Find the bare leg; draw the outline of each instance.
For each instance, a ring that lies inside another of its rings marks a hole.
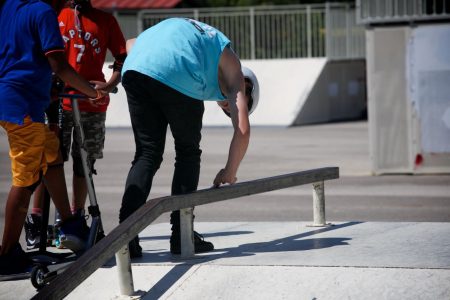
[[[43,208],[44,198],[45,186],[43,182],[41,182],[34,192],[33,201],[33,208],[37,208],[41,209]]]
[[[79,209],[84,209],[87,195],[88,192],[87,189],[86,179],[83,177],[79,177],[75,175],[73,177],[73,190],[72,205],[72,209],[75,211]]]
[[[5,223],[2,242],[2,245],[0,249],[0,255],[2,255],[9,252],[10,249],[19,242],[20,237],[21,233],[28,210],[28,208],[32,192],[26,188],[22,187],[18,187],[12,186],[9,193],[6,205],[5,214]]]
[[[61,216],[61,220],[64,221],[72,216],[71,214],[65,179],[64,168],[63,168],[61,155],[60,153],[57,161],[48,166],[48,170],[44,176],[45,184],[54,203],[56,208]]]

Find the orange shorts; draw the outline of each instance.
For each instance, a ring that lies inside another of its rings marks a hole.
[[[47,169],[47,164],[51,164],[58,159],[59,151],[59,141],[56,135],[43,123],[33,122],[28,115],[24,120],[24,125],[19,125],[3,121],[0,121],[0,125],[6,130],[10,148],[9,155],[11,160],[12,180],[13,186],[22,187],[27,187],[32,185],[40,179],[41,171],[44,175]]]

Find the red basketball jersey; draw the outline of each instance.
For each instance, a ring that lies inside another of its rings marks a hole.
[[[111,14],[92,8],[81,14],[77,11],[78,19],[75,15],[75,10],[68,8],[64,8],[61,12],[58,18],[60,31],[65,44],[66,56],[70,65],[83,77],[88,81],[93,80],[105,82],[105,77],[102,71],[107,51],[109,49],[114,57],[126,53],[126,46],[124,37],[116,20]],[[79,106],[81,111],[100,112],[106,111],[109,99],[105,105],[94,107],[87,101],[80,101]],[[65,109],[71,110],[69,99],[64,99],[63,105]]]

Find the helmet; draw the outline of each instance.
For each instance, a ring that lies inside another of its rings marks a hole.
[[[241,70],[244,76],[244,79],[246,83],[246,93],[249,97],[248,108],[248,114],[250,115],[256,108],[258,104],[259,100],[259,84],[255,74],[254,75],[253,71],[248,68],[244,66],[241,66]],[[224,108],[223,111],[228,117],[230,117],[230,113],[228,113]]]
[[[248,68],[242,65],[241,69],[244,76],[245,81],[250,83],[252,85],[247,89],[246,87],[246,92],[250,97],[249,101],[248,106],[249,115],[255,110],[258,104],[259,100],[259,83],[256,76],[251,69]]]

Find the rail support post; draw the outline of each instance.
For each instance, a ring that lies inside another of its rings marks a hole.
[[[188,208],[180,209],[180,227],[181,249],[181,258],[190,258],[194,257],[195,253],[194,245],[193,226],[193,207]]]
[[[117,252],[116,252],[115,256],[117,267],[119,278],[119,283],[120,291],[121,295],[130,296],[134,295],[134,286],[133,282],[131,264],[128,247],[128,243]]]
[[[320,181],[318,182],[313,183],[313,216],[314,220],[312,225],[309,226],[314,227],[322,227],[329,226],[332,224],[326,223],[325,214],[325,200],[324,185],[324,181]]]

